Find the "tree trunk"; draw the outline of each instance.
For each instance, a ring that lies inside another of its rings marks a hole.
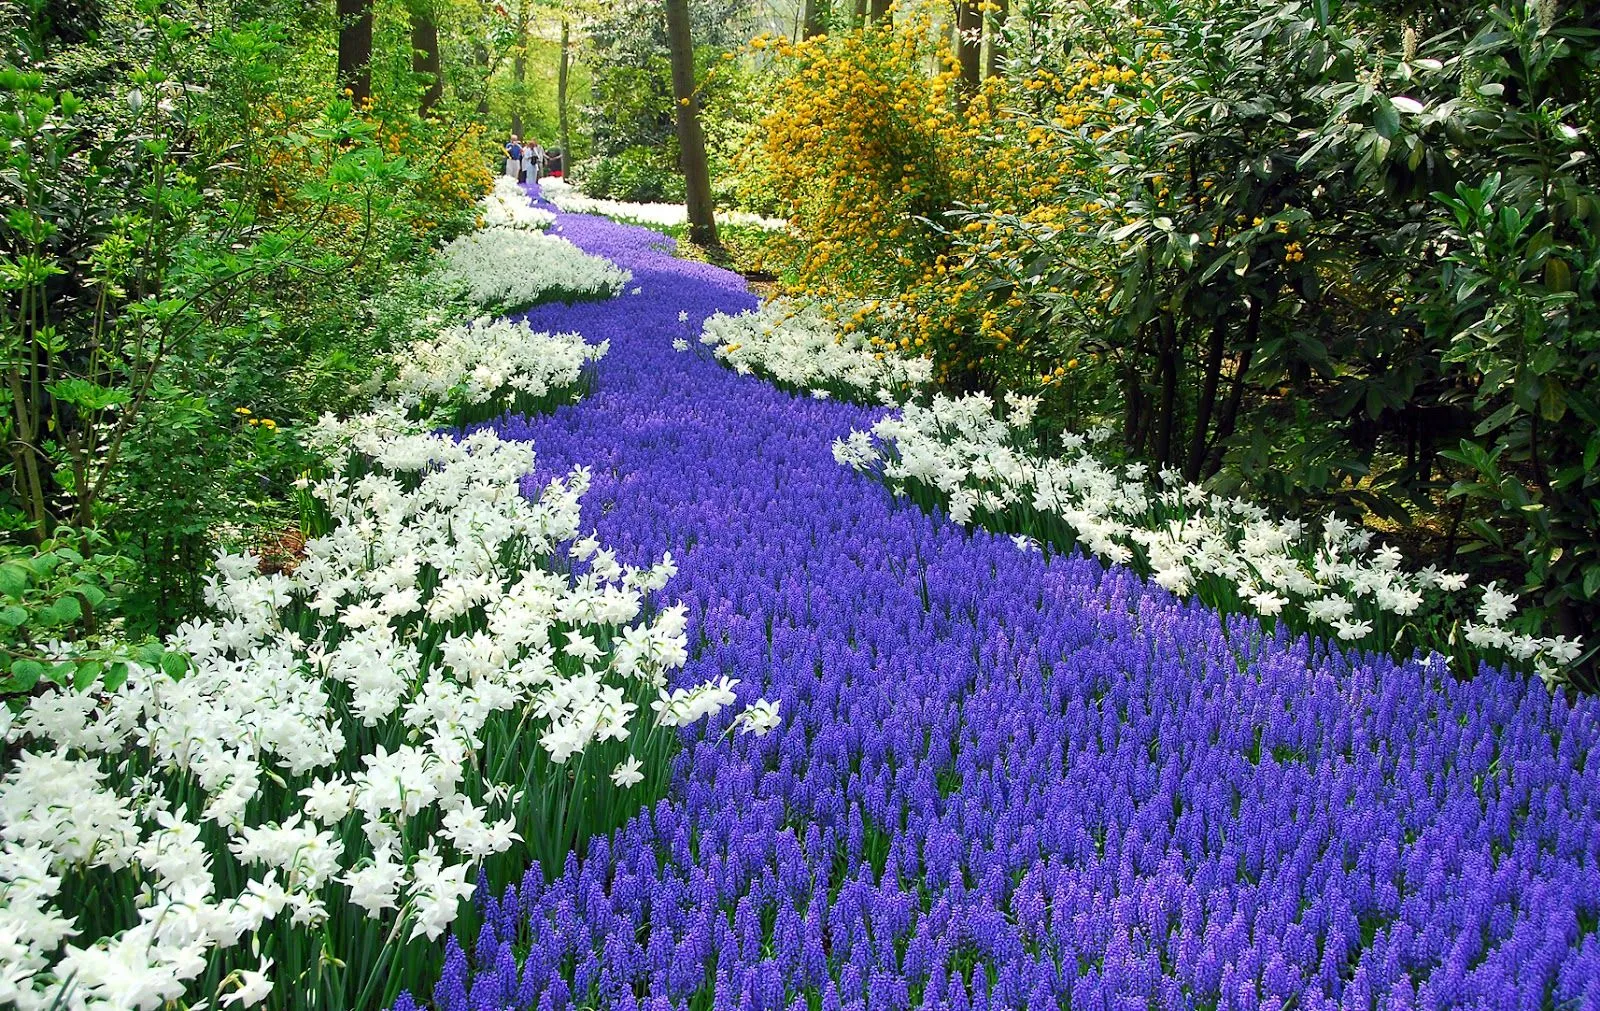
[[[694,78],[694,56],[687,0],[665,0],[672,81],[675,103],[677,135],[685,181],[690,241],[705,247],[716,247],[719,243],[712,204],[709,173],[704,137],[699,119],[698,96]]]
[[[802,39],[821,34],[824,30],[823,19],[823,11],[817,0],[805,0],[802,17],[801,28],[801,35]]]
[[[891,0],[870,0],[870,7],[869,14],[871,22],[877,23],[887,18],[889,14],[889,9],[891,5]]]
[[[524,99],[524,85],[526,73],[526,52],[528,40],[529,17],[527,0],[523,0],[519,5],[516,29],[515,57],[513,63],[513,88],[511,126],[511,133],[522,139],[522,126],[521,111]]]
[[[1183,469],[1185,481],[1193,482],[1198,479],[1206,457],[1207,441],[1212,415],[1214,411],[1222,364],[1227,325],[1223,314],[1219,313],[1212,327],[1207,346],[1202,387],[1197,403],[1196,414]]]
[[[474,60],[480,72],[479,84],[480,92],[476,108],[477,113],[480,119],[486,119],[489,114],[489,80],[491,73],[489,62],[489,52],[487,47],[482,41],[474,43]]]
[[[337,81],[339,89],[348,91],[351,101],[359,107],[371,97],[371,68],[373,17],[372,0],[336,0],[336,11],[339,24],[338,37]]]
[[[561,152],[561,171],[566,174],[571,157],[568,104],[568,93],[570,69],[570,22],[564,17],[561,22],[560,53],[558,66],[557,93],[559,141]]]
[[[853,11],[852,27],[862,27],[866,22],[868,10],[868,0],[855,0]]]
[[[1005,53],[1004,38],[1001,30],[1007,19],[1009,11],[1008,0],[990,0],[996,9],[989,14],[990,22],[986,35],[988,46],[985,76],[995,76],[1002,70]]]
[[[413,55],[413,73],[419,77],[426,76],[429,80],[419,102],[419,113],[426,117],[442,96],[443,87],[437,26],[431,11],[423,4],[413,9],[411,13],[411,35]]]
[[[1158,372],[1160,384],[1160,394],[1156,419],[1156,442],[1154,452],[1154,470],[1158,471],[1170,462],[1173,445],[1173,432],[1176,426],[1176,415],[1179,374],[1178,341],[1174,323],[1170,316],[1163,316],[1159,322]]]
[[[982,17],[979,7],[980,0],[956,0],[955,11],[955,27],[956,53],[960,69],[961,82],[970,90],[975,89],[980,82]]]
[[[1259,337],[1262,308],[1259,300],[1252,298],[1247,318],[1244,347],[1236,363],[1234,380],[1210,445],[1204,469],[1200,476],[1202,480],[1208,479],[1220,471],[1225,451],[1225,444],[1234,432],[1256,343]]]

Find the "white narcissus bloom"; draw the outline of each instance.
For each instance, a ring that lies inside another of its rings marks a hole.
[[[541,194],[559,209],[569,213],[594,214],[649,225],[681,225],[687,223],[687,209],[685,204],[637,203],[587,197],[559,178],[547,177],[539,181]],[[735,210],[717,210],[716,217],[719,222],[733,225],[755,227],[767,230],[784,230],[788,224],[784,221]]]
[[[597,256],[590,255],[564,239],[534,231],[507,227],[495,227],[457,237],[444,247],[437,273],[442,283],[488,311],[504,312],[526,307],[549,298],[617,296],[631,278],[631,273]]]
[[[985,515],[1006,516],[1021,504],[1063,523],[1084,549],[1107,563],[1141,563],[1158,584],[1178,594],[1206,588],[1213,576],[1242,588],[1242,604],[1258,615],[1296,614],[1295,608],[1346,642],[1366,639],[1382,615],[1411,620],[1431,603],[1425,591],[1460,592],[1468,577],[1427,568],[1410,571],[1397,547],[1374,543],[1372,532],[1331,514],[1312,524],[1275,516],[1256,503],[1212,494],[1165,468],[1158,487],[1143,464],[1115,467],[1094,455],[1094,448],[1115,435],[1109,426],[1097,425],[1087,433],[1060,433],[1058,456],[1045,457],[1019,423],[1035,409],[1030,398],[1012,390],[1004,396],[1009,411],[997,412],[994,398],[979,393],[956,398],[935,394],[924,403],[914,401],[832,445],[836,462],[880,477],[898,494],[914,483],[941,494],[952,520],[965,523]],[[778,380],[809,376],[838,352],[825,346],[808,362],[800,353],[792,366],[763,331],[794,327],[771,305],[763,311],[772,321],[749,316],[736,332],[731,323],[707,321],[707,342],[724,341],[716,353],[737,367],[759,361],[759,367]],[[1515,615],[1515,597],[1490,585],[1479,607],[1480,626],[1467,630],[1469,643],[1506,651],[1536,668],[1569,666],[1582,653],[1544,638],[1496,634],[1493,629]],[[1406,629],[1424,624],[1400,621]]]
[[[377,918],[384,910],[397,908],[399,890],[406,877],[405,863],[395,862],[392,848],[380,845],[374,852],[370,863],[347,872],[340,880],[351,889],[351,902],[365,910],[368,917]]]
[[[273,984],[270,975],[273,963],[270,958],[263,960],[258,970],[242,970],[237,973],[236,989],[221,996],[221,1003],[225,1006],[237,1004],[243,1007],[251,1007],[264,1001],[272,992]]]
[[[874,351],[867,337],[858,332],[846,332],[824,316],[814,304],[777,300],[755,311],[736,315],[714,314],[704,321],[700,342],[711,345],[715,356],[740,373],[758,373],[790,388],[817,396],[831,387],[843,387],[859,398],[873,397],[881,391],[888,391],[891,404],[896,398],[893,391],[910,391],[926,385],[932,378],[932,363],[926,359]]]
[[[764,736],[777,726],[780,720],[779,715],[781,701],[770,701],[763,699],[758,699],[747,707],[735,720],[734,726],[742,732],[749,733],[756,737]]]
[[[555,214],[534,206],[515,181],[505,176],[496,177],[494,190],[479,201],[479,212],[485,228],[501,227],[534,231],[544,231],[555,223]]]
[[[1480,619],[1490,625],[1500,625],[1515,612],[1517,595],[1505,593],[1499,590],[1496,582],[1491,582],[1484,587],[1479,610]]]
[[[685,609],[646,603],[677,571],[670,555],[651,566],[625,566],[578,527],[590,474],[580,466],[527,498],[521,485],[536,464],[531,447],[484,430],[458,436],[429,433],[413,408],[424,398],[496,398],[571,383],[576,367],[604,350],[508,325],[494,328],[496,344],[472,349],[465,330],[428,343],[395,396],[350,419],[323,418],[302,434],[328,468],[303,484],[326,518],[326,532],[309,540],[293,572],[263,573],[252,555],[221,554],[203,592],[214,617],[182,623],[167,645],[188,655],[188,669],[179,680],[135,663],[115,692],[46,695],[7,720],[8,752],[0,789],[0,988],[22,1006],[49,1006],[64,974],[75,974],[76,993],[88,1006],[143,1008],[199,998],[246,1006],[269,998],[265,965],[212,994],[192,993],[212,953],[272,924],[316,931],[338,895],[375,918],[411,904],[418,933],[437,938],[452,922],[481,860],[514,844],[516,817],[528,815],[521,768],[496,781],[477,756],[496,719],[513,725],[530,712],[536,731],[561,738],[565,759],[595,741],[627,740],[640,713],[628,696],[637,680],[657,689],[687,658]],[[146,883],[135,921],[103,936],[62,914],[63,881],[90,869],[136,867]],[[670,719],[706,717],[732,701],[731,682],[682,687]],[[426,815],[442,826],[430,850],[408,849],[406,825]],[[540,560],[566,554],[589,566],[580,576]],[[570,676],[556,662],[562,645],[582,657]],[[195,797],[186,807],[166,801],[175,780]],[[217,894],[217,881],[242,879],[233,894]]]
[[[628,789],[642,781],[644,777],[641,764],[637,757],[630,755],[615,767],[610,776],[611,781],[619,788]]]

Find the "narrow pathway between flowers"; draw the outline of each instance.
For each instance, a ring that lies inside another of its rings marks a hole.
[[[664,594],[690,606],[690,678],[739,677],[741,698],[781,698],[782,725],[765,738],[711,734],[683,750],[672,795],[546,886],[535,874],[487,908],[483,933],[462,940],[430,1002],[439,1009],[520,1007],[731,1008],[846,1008],[1229,1008],[1426,1007],[1600,1007],[1600,761],[1584,761],[1600,742],[1595,698],[1573,708],[1533,684],[1486,678],[1461,684],[1381,660],[1359,661],[1252,634],[1253,624],[1219,617],[1087,560],[1050,559],[893,503],[885,490],[832,460],[831,441],[870,421],[874,410],[792,396],[670,345],[696,336],[707,314],[755,306],[736,275],[672,258],[656,233],[564,213],[557,227],[572,241],[633,271],[638,291],[608,302],[543,307],[528,315],[535,326],[611,341],[593,397],[548,417],[501,422],[502,434],[535,441],[540,479],[583,463],[595,471],[585,516],[627,563],[673,551],[682,568]]]

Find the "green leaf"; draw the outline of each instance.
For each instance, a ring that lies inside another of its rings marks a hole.
[[[127,389],[112,389],[81,379],[63,379],[50,384],[46,387],[56,399],[72,404],[84,410],[93,411],[103,410],[111,406],[129,403],[131,396]]]
[[[1392,102],[1387,98],[1379,97],[1375,103],[1374,118],[1374,127],[1380,136],[1386,139],[1394,137],[1399,130],[1400,122],[1399,113]],[[1383,150],[1387,152],[1387,144]],[[1380,161],[1383,155],[1378,155]]]
[[[177,681],[182,679],[188,671],[188,661],[184,654],[176,652],[164,652],[161,657],[160,664],[161,668],[172,680]]]
[[[28,621],[29,613],[26,608],[16,605],[11,605],[0,609],[0,624],[14,628],[19,627]]]
[[[31,570],[21,562],[8,562],[0,565],[0,592],[11,597],[19,597],[25,592],[31,581]]]
[[[54,602],[44,613],[50,615],[50,620],[55,623],[66,624],[78,621],[82,616],[82,607],[77,598],[70,596],[63,596]]]
[[[1506,403],[1492,414],[1478,423],[1474,429],[1474,434],[1480,436],[1490,433],[1502,427],[1516,415],[1518,408],[1517,403]]]
[[[1587,567],[1582,583],[1584,597],[1592,599],[1600,588],[1600,564]]]
[[[103,679],[104,688],[108,692],[115,692],[125,683],[129,673],[129,668],[126,662],[119,661],[111,664],[107,670]]]
[[[76,691],[82,691],[91,685],[98,677],[102,668],[101,662],[96,661],[85,661],[78,664],[73,676],[73,684]]]
[[[1546,420],[1552,422],[1559,422],[1566,412],[1566,404],[1563,388],[1559,382],[1552,378],[1546,381],[1540,396],[1539,406],[1541,416]]]
[[[45,667],[40,663],[30,659],[23,659],[15,662],[11,668],[11,676],[21,691],[30,691],[45,673]]]

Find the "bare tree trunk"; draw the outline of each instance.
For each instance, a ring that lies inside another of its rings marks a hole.
[[[807,38],[823,33],[822,10],[817,0],[805,0],[803,8],[801,27],[802,38]]]
[[[1197,402],[1196,413],[1183,470],[1184,480],[1191,482],[1198,480],[1204,465],[1212,416],[1215,410],[1224,356],[1225,338],[1228,330],[1225,314],[1218,314],[1212,325],[1203,366],[1202,388]]]
[[[889,14],[889,8],[891,4],[891,0],[870,0],[870,18],[873,23],[877,23],[887,18]]]
[[[515,57],[513,63],[513,94],[511,124],[511,132],[521,139],[522,133],[522,122],[521,113],[524,97],[524,86],[526,71],[526,51],[528,40],[529,12],[527,0],[523,0],[519,5],[516,27]]]
[[[1008,0],[990,0],[998,9],[989,14],[990,22],[986,35],[988,43],[987,66],[986,76],[994,76],[1001,72],[1005,55],[1004,38],[1001,30],[1007,19],[1009,12]]]
[[[373,14],[372,0],[336,0],[336,12],[339,24],[338,37],[337,80],[339,89],[349,91],[352,102],[360,107],[371,95],[371,69]]]
[[[559,141],[561,152],[561,169],[565,176],[571,157],[568,104],[568,93],[570,69],[570,22],[564,17],[561,22],[560,55],[558,66],[557,93]]]
[[[419,108],[421,115],[426,116],[442,97],[443,86],[437,26],[431,10],[426,4],[420,4],[411,10],[411,36],[414,74],[429,77],[428,83],[420,99]]]
[[[489,53],[487,46],[482,41],[474,43],[474,59],[481,75],[480,85],[481,89],[476,109],[479,118],[486,118],[489,114],[489,80],[490,76]]]
[[[982,13],[979,9],[979,0],[956,0],[955,18],[956,50],[962,83],[970,90],[975,89],[980,82],[980,53],[981,49]]]
[[[672,81],[676,110],[677,133],[686,188],[686,198],[690,240],[702,246],[715,247],[719,244],[711,196],[709,172],[704,137],[699,119],[698,98],[694,77],[693,46],[687,0],[665,0]]]
[[[859,27],[865,24],[868,10],[868,0],[855,0],[853,11],[852,27]]]

